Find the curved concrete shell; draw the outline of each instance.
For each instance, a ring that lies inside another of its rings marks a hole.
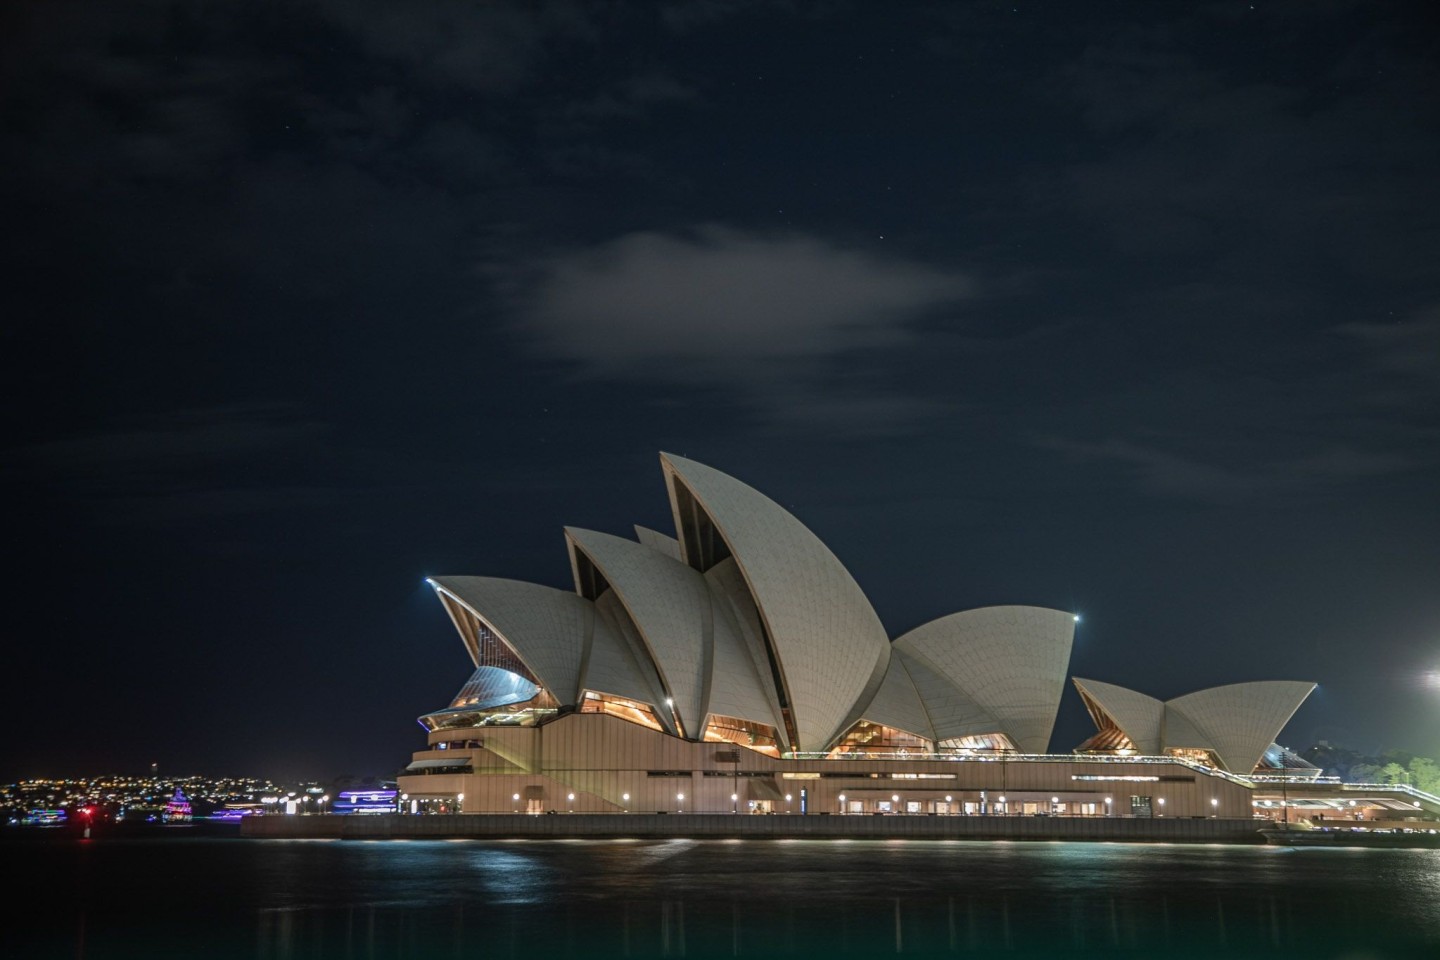
[[[1074,633],[1074,614],[1045,608],[1022,606],[996,606],[960,612],[927,623],[896,639],[894,647],[944,678],[997,721],[1001,731],[1024,753],[1043,753],[1047,749],[1063,689]]]
[[[640,543],[647,547],[655,550],[677,561],[682,561],[680,547],[678,541],[672,537],[645,527],[635,525],[634,529]]]
[[[567,527],[565,531],[573,549],[582,551],[597,568],[630,616],[658,673],[665,695],[671,700],[685,737],[698,738],[703,730],[705,681],[710,667],[710,595],[702,574],[650,547],[607,534]]]
[[[892,653],[892,661],[899,660],[913,682],[924,709],[931,723],[936,741],[945,741],[998,732],[1002,729],[1000,721],[991,713],[979,705],[974,699],[935,669],[929,666],[921,659],[896,648]]]
[[[1165,714],[1165,705],[1162,701],[1130,689],[1097,681],[1073,678],[1073,682],[1080,693],[1098,729],[1105,730],[1108,724],[1126,735],[1141,755],[1156,756],[1162,751],[1162,725]]]
[[[582,658],[594,620],[593,605],[573,593],[527,582],[495,578],[458,576],[431,578],[433,588],[464,608],[500,638],[547,691],[562,704],[574,704],[579,699]]]
[[[704,700],[705,715],[720,714],[774,727],[782,743],[787,743],[783,719],[764,647],[758,613],[755,609],[733,560],[728,559],[704,574],[711,598],[713,641],[713,660]]]
[[[925,739],[933,741],[944,738],[937,736],[915,684],[901,657],[892,653],[886,674],[879,689],[868,707],[860,712],[860,719],[905,731]]]
[[[1231,772],[1244,775],[1250,773],[1260,761],[1265,751],[1316,686],[1313,682],[1288,681],[1257,681],[1210,688],[1166,702],[1167,746],[1182,746],[1168,742],[1172,735],[1169,725],[1175,716],[1189,723],[1207,742],[1200,746],[1213,750]]]
[[[859,586],[826,546],[793,516],[763,494],[717,470],[683,458],[661,454],[684,561],[702,573],[733,555],[761,618],[781,707],[788,717],[792,749],[806,751],[825,750],[841,735],[853,704],[871,699],[884,677],[890,654],[886,633]]]
[[[678,733],[668,711],[664,709],[665,697],[661,683],[634,627],[623,607],[613,593],[608,593],[595,603],[595,614],[592,631],[586,639],[579,688],[581,697],[587,692],[613,695],[650,705],[667,732]]]

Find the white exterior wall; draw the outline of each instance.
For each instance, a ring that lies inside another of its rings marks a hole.
[[[1045,806],[1053,796],[1068,804],[1091,802],[1115,816],[1128,816],[1130,795],[1151,796],[1157,817],[1251,817],[1250,788],[1180,763],[1137,762],[1060,758],[1040,760],[778,760],[741,748],[739,765],[716,759],[734,748],[726,744],[686,742],[605,715],[566,715],[540,728],[496,727],[430,733],[429,744],[463,736],[484,739],[485,747],[463,752],[475,762],[475,773],[400,777],[400,788],[413,796],[464,796],[465,812],[513,813],[513,796],[529,787],[543,790],[545,809],[603,812],[729,813],[734,792],[742,812],[750,799],[769,799],[775,813],[800,812],[800,791],[805,789],[810,813],[840,813],[839,795],[866,803],[868,814],[877,800],[920,801],[923,813],[949,795],[957,813],[968,803],[996,803],[1002,795],[1016,812],[1025,801]],[[457,751],[416,752],[415,759],[454,758]],[[816,779],[789,779],[786,775],[812,775]],[[923,772],[938,779],[908,779]]]

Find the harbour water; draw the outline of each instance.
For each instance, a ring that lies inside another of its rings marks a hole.
[[[634,957],[1112,956],[1318,958],[1440,957],[1440,850],[1291,849],[1252,846],[942,841],[282,841],[149,838],[4,844],[5,874],[24,885],[4,895],[6,957],[476,958],[480,960]]]

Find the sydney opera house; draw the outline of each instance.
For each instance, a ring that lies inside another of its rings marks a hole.
[[[1305,762],[1274,745],[1277,735],[1315,686],[1305,681],[1237,683],[1163,701],[1109,683],[1073,680],[1097,727],[1096,735],[1065,753],[1050,753],[1053,727],[1065,684],[1077,616],[1032,606],[995,606],[952,613],[891,639],[856,581],[825,545],[790,513],[751,487],[713,468],[672,455],[660,456],[676,536],[637,527],[635,539],[571,527],[565,530],[574,590],[490,577],[440,576],[430,582],[462,639],[474,671],[448,706],[421,717],[428,741],[399,778],[412,811],[763,813],[1251,817],[1257,809],[1256,776],[1282,769],[1304,775]]]

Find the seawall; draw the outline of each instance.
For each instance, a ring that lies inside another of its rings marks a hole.
[[[393,839],[677,839],[940,839],[1127,842],[1264,843],[1257,821],[1232,819],[913,816],[872,816],[679,814],[671,815],[642,814],[464,815],[365,815],[253,816],[241,821],[241,835],[250,838],[289,839],[312,838],[370,840]]]

